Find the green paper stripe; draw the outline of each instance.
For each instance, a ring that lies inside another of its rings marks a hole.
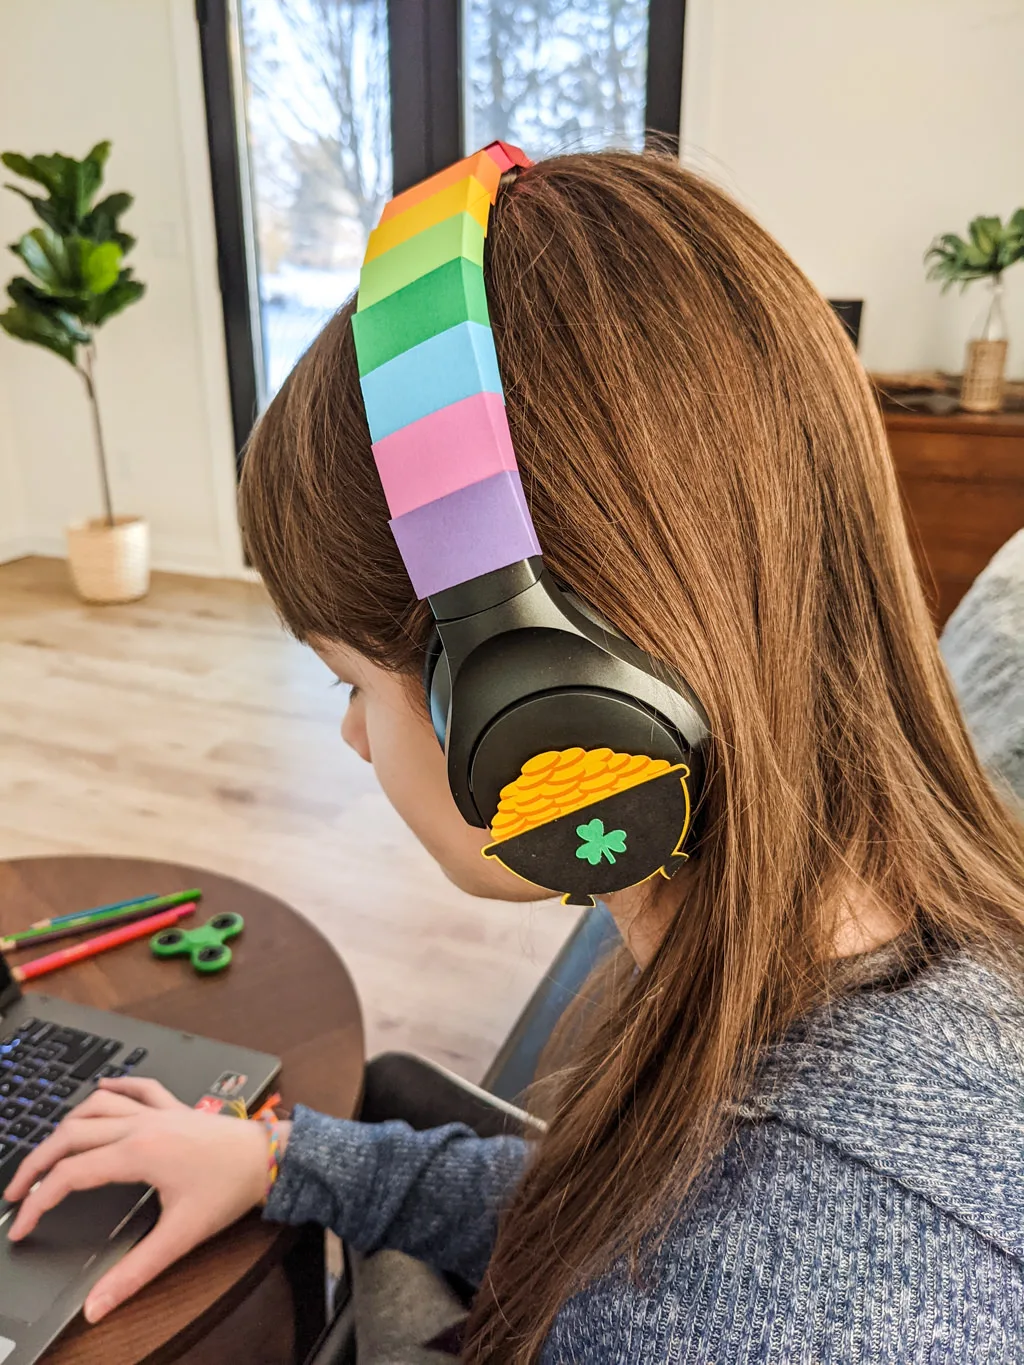
[[[352,317],[359,372],[362,377],[409,349],[463,322],[471,321],[490,326],[482,268],[463,257],[458,257],[408,285],[369,308],[356,312]]]
[[[466,211],[441,221],[363,265],[360,278],[358,309],[362,311],[450,261],[462,257],[482,267],[484,230],[478,221]]]

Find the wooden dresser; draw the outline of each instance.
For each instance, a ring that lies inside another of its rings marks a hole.
[[[910,526],[910,534],[937,629],[941,630],[951,612],[992,555],[1024,524],[1024,409],[983,416],[954,411],[944,415],[906,405],[897,406],[885,400],[883,411]]]

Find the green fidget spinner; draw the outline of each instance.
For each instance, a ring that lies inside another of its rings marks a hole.
[[[197,929],[187,930],[173,928],[154,935],[150,942],[153,955],[163,958],[189,955],[193,968],[202,973],[211,973],[227,968],[233,954],[225,942],[241,933],[244,926],[244,919],[236,913],[224,913],[216,916]]]

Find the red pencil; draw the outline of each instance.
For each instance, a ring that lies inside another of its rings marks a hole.
[[[12,969],[12,974],[18,982],[24,982],[93,956],[115,947],[172,926],[182,917],[195,912],[196,902],[189,902],[148,918],[84,941],[75,946],[54,952]]]

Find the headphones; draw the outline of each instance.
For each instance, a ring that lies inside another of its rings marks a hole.
[[[562,904],[593,906],[597,896],[676,872],[691,853],[710,735],[709,717],[685,681],[626,639],[546,568],[521,483],[509,430],[483,282],[483,242],[503,174],[532,165],[520,150],[499,140],[391,199],[369,239],[352,324],[360,381],[375,459],[391,515],[389,523],[417,596],[428,601],[435,620],[424,669],[425,692],[435,733],[445,752],[450,790],[465,821],[491,833],[483,852],[538,888],[562,893]]]

